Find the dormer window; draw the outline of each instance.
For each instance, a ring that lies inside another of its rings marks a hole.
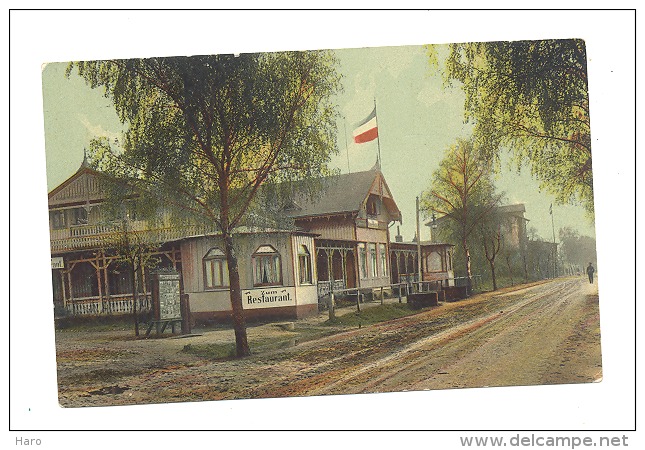
[[[367,202],[366,207],[366,212],[368,216],[377,216],[378,214],[378,208],[377,199],[374,197],[370,197]]]

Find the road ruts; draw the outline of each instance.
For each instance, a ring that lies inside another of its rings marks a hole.
[[[516,303],[492,313],[474,318],[462,324],[413,342],[398,351],[385,355],[367,364],[351,368],[345,367],[344,373],[333,381],[307,390],[309,395],[473,387],[589,382],[601,378],[597,296],[581,279],[558,280],[513,294],[523,296]],[[495,302],[497,298],[493,297],[488,301]]]

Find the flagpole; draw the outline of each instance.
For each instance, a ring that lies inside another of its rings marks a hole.
[[[374,96],[374,106],[376,122],[377,130],[377,145],[378,151],[377,160],[379,169],[381,169],[381,159],[380,140],[378,130],[378,117],[376,103],[376,99]]]
[[[346,122],[344,122],[344,133],[346,149],[347,159],[348,169],[348,173],[351,173],[350,166],[349,154],[348,149],[347,137],[346,126]]]
[[[555,235],[554,220],[554,216],[553,211],[552,204],[551,202],[550,209],[550,213],[552,222],[553,244],[553,268],[554,272],[553,274],[553,278],[556,278],[556,271],[557,251]]]

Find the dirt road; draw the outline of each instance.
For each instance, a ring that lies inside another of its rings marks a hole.
[[[211,361],[180,351],[188,343],[217,341],[219,334],[209,333],[184,339],[142,340],[136,341],[105,333],[57,333],[60,404],[64,406],[90,406],[161,402],[338,394],[474,387],[592,382],[601,379],[600,333],[597,287],[584,282],[583,278],[567,278],[519,289],[479,295],[464,301],[443,304],[415,315],[298,344],[295,337],[292,346],[261,353],[242,360]],[[296,331],[281,330],[273,325],[249,329],[250,339],[268,339],[267,333],[285,337],[296,336],[302,324],[296,323]]]

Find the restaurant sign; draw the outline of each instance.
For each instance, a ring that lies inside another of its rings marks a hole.
[[[274,287],[246,290],[242,291],[243,309],[253,309],[273,307],[296,306],[295,291],[295,287],[281,287]]]

